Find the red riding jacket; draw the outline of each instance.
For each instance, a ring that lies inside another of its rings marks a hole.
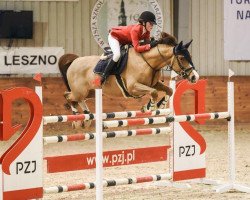
[[[150,49],[150,45],[148,44],[144,45],[140,45],[139,42],[141,40],[150,40],[150,33],[151,32],[147,31],[143,34],[143,25],[137,24],[138,25],[121,26],[115,27],[111,29],[111,33],[112,37],[113,37],[119,41],[119,43],[124,45],[127,44],[131,44],[133,45],[136,52],[142,52],[147,51]]]

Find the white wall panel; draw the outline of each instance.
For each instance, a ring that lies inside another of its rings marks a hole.
[[[224,4],[223,0],[192,0],[191,5],[191,12],[190,23],[191,35],[194,40],[192,47],[192,54],[194,62],[199,70],[200,75],[223,75],[227,76],[228,72],[228,67],[235,71],[236,75],[250,75],[250,61],[242,62],[244,61],[238,61],[230,62],[224,60],[224,47],[223,43],[224,35],[223,29],[224,23]]]
[[[222,5],[220,1],[215,1],[215,27],[214,25],[215,31],[215,59],[215,69],[214,74],[219,75],[224,74],[224,69],[225,67],[223,61],[224,60],[223,55],[223,40],[221,36],[221,35],[223,31],[223,20],[220,19],[224,19],[223,18]]]
[[[171,0],[158,0],[158,2],[162,10],[163,17],[164,21],[163,28],[164,31],[172,34],[173,30],[173,23],[172,14],[171,9],[172,11],[173,4]]]
[[[41,5],[41,11],[40,15],[41,13],[40,19],[41,21],[40,22],[38,21],[37,23],[41,23],[42,25],[42,37],[43,43],[42,41],[42,46],[46,46],[45,47],[49,45],[48,43],[49,39],[49,29],[48,25],[49,17],[49,13],[48,9],[49,7],[49,3],[47,2],[41,2],[40,7]],[[35,35],[34,38],[39,37]]]
[[[57,32],[57,45],[60,46],[65,47],[66,30],[66,25],[65,20],[66,22],[65,15],[65,2],[59,2],[57,8],[57,20],[56,24]]]
[[[99,48],[95,40],[92,35],[92,34],[91,32],[90,43],[90,54],[92,55],[96,55],[100,54],[98,52],[98,48]],[[94,6],[96,1],[90,1],[90,8],[88,14],[89,12],[89,16],[91,16],[92,10]],[[89,24],[90,22],[90,17],[89,19]],[[90,30],[89,30],[90,32],[92,31]]]
[[[34,20],[34,37],[30,40],[14,40],[13,45],[17,47],[28,46],[60,46],[64,47],[66,52],[71,53],[75,53],[79,55],[84,55],[101,54],[102,50],[95,41],[92,35],[90,27],[90,18],[92,10],[95,4],[96,0],[80,0],[75,2],[65,1],[0,1],[0,9],[21,10],[33,10]],[[165,19],[164,28],[167,32],[172,32],[171,15],[171,0],[159,0],[163,13]],[[0,44],[3,47],[8,45],[9,41],[1,39]]]
[[[210,39],[207,44],[207,67],[206,74],[215,74],[215,70],[216,62],[215,64],[216,56],[216,52],[213,50],[215,47],[216,42],[215,29],[216,20],[215,22],[216,15],[215,2],[217,0],[209,0],[209,4],[207,0],[207,2],[206,7],[207,5],[207,13],[206,11],[207,19],[207,37],[208,35]],[[212,39],[213,38],[215,39]]]
[[[193,40],[191,47],[192,56],[193,62],[195,66],[199,71],[200,73],[200,50],[199,46],[200,34],[200,18],[199,14],[200,14],[199,2],[197,1],[192,1],[191,4],[191,12],[190,23],[191,29],[190,27],[191,33],[190,31],[190,36]]]
[[[66,28],[65,26],[66,32],[66,39],[65,52],[68,53],[74,53],[74,37],[73,39],[74,33],[74,19],[73,21],[74,12],[73,3],[68,2],[66,6],[65,18],[66,22]]]
[[[102,50],[99,48],[92,35],[90,27],[90,18],[92,10],[96,0],[80,0],[75,2],[65,1],[0,1],[0,9],[29,10],[34,10],[34,38],[30,40],[14,40],[12,45],[17,47],[26,46],[57,46],[64,47],[66,53],[74,53],[82,56],[96,54],[101,54]],[[227,75],[228,67],[232,68],[238,75],[250,75],[250,62],[232,62],[224,61],[223,54],[223,22],[224,18],[223,11],[223,0],[191,0],[189,9],[190,17],[190,26],[189,30],[190,38],[194,39],[191,49],[194,62],[201,75]],[[163,12],[164,20],[164,31],[171,33],[173,32],[173,25],[172,12],[173,0],[158,0]],[[0,46],[5,49],[8,44],[9,40],[0,39]]]
[[[90,50],[90,37],[92,37],[91,31],[90,28],[90,19],[92,8],[90,11],[90,2],[87,0],[83,2],[82,3],[82,10],[81,14],[82,20],[81,24],[82,30],[81,41],[82,39],[81,45],[82,43],[82,55],[91,55]]]
[[[80,1],[74,4],[74,35],[74,53],[81,55],[82,53],[82,45],[80,41],[81,41],[82,37],[82,30],[81,22],[83,19],[81,15],[82,9],[81,4],[84,2]]]

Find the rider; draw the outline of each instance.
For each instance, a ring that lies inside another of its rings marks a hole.
[[[108,41],[111,49],[113,53],[113,57],[110,60],[103,73],[101,76],[101,83],[102,85],[107,78],[109,74],[109,73],[113,67],[118,61],[120,57],[120,45],[131,44],[132,44],[136,52],[144,52],[149,50],[154,47],[158,44],[156,40],[151,41],[149,44],[144,45],[140,45],[140,40],[146,40],[150,41],[150,33],[153,28],[153,25],[156,25],[156,18],[154,14],[152,12],[148,11],[143,11],[145,12],[142,12],[138,20],[139,24],[134,25],[122,26],[115,27],[111,29],[111,31],[108,36]]]

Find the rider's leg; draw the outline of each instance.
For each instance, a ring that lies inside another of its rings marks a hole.
[[[109,73],[114,66],[118,61],[120,57],[120,45],[119,41],[111,36],[111,34],[109,34],[108,39],[110,47],[113,53],[113,57],[109,62],[104,71],[102,75],[101,84],[106,80],[109,74]]]

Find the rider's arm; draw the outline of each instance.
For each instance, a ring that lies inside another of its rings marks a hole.
[[[148,44],[144,45],[140,45],[139,41],[140,39],[141,31],[139,26],[135,26],[131,31],[131,34],[132,44],[134,47],[135,51],[140,53],[141,52],[147,51],[150,50],[150,45]]]

